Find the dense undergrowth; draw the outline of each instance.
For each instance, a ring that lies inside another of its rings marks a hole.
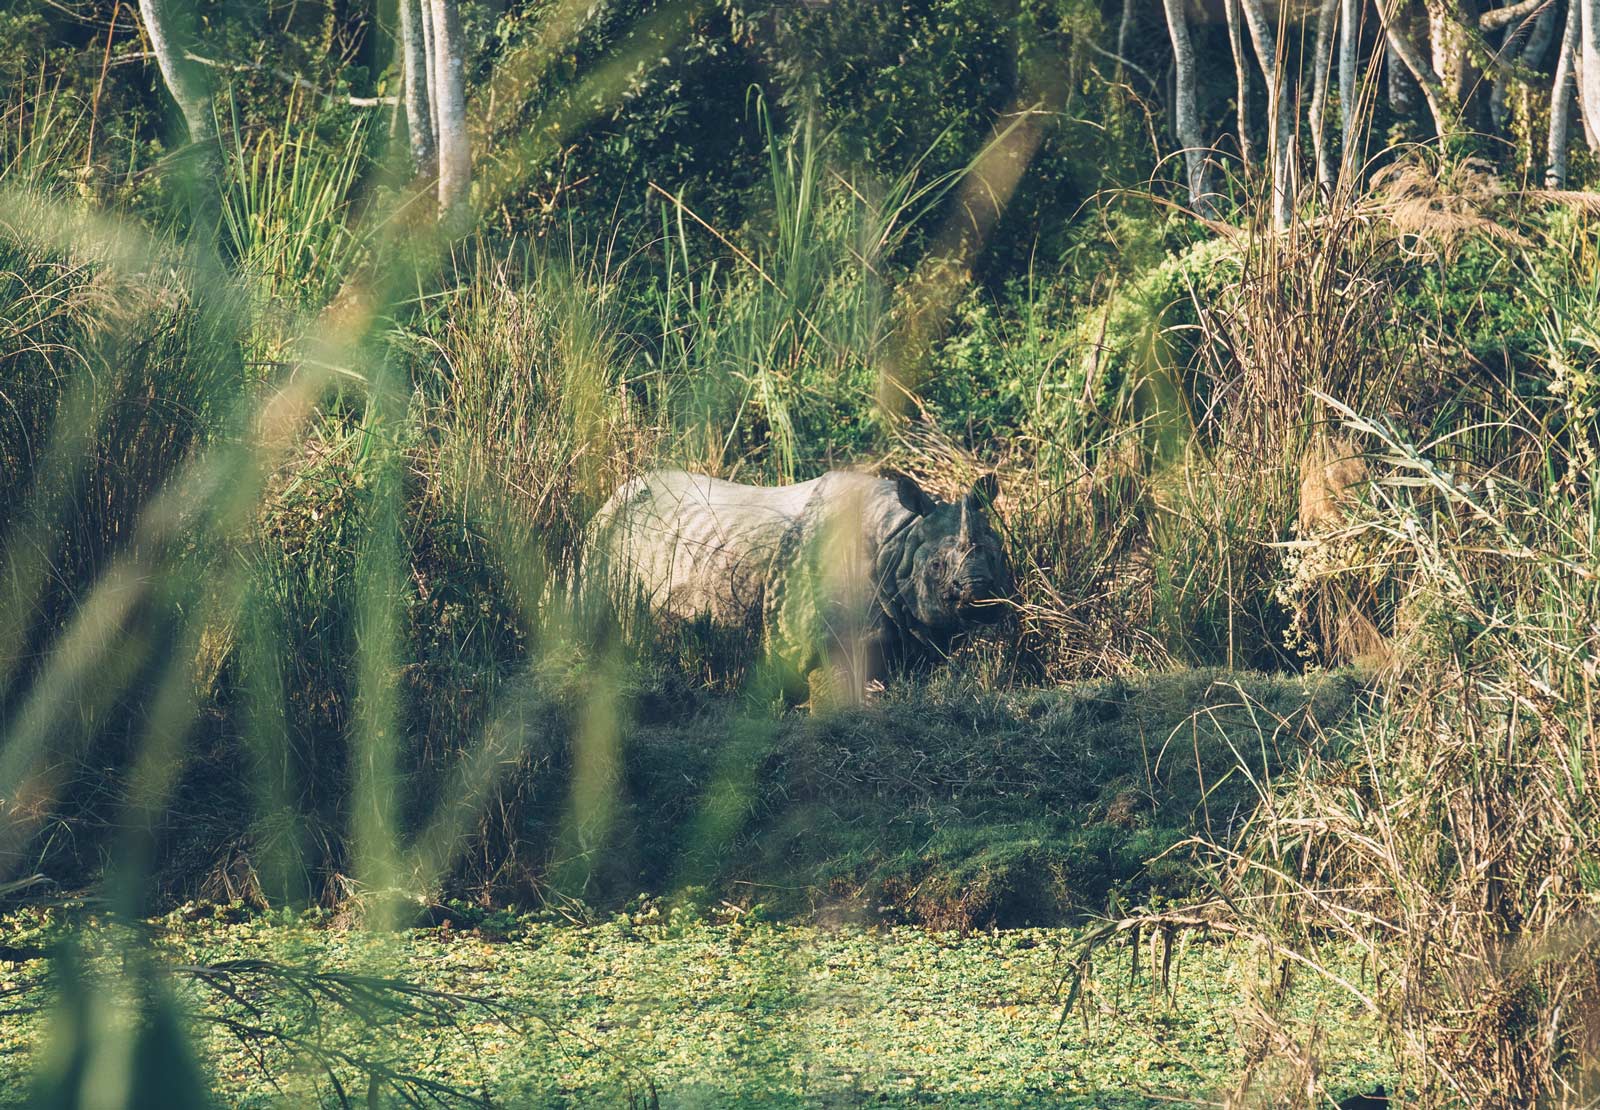
[[[1587,1104],[1597,1089],[1595,915],[1600,886],[1600,755],[1595,718],[1600,245],[1587,196],[1514,189],[1502,168],[1424,148],[1386,152],[1370,192],[1270,234],[1242,182],[1236,225],[1201,224],[1140,190],[1068,217],[1091,191],[1135,183],[1111,156],[1076,186],[1057,149],[1005,218],[1052,217],[1030,240],[1006,223],[982,256],[940,251],[989,115],[939,111],[884,136],[874,100],[779,82],[715,143],[667,111],[627,128],[619,107],[533,186],[495,197],[473,237],[444,243],[423,232],[388,172],[382,131],[324,103],[270,114],[255,70],[241,81],[211,228],[185,228],[160,143],[132,117],[95,139],[73,83],[14,85],[0,145],[0,865],[1,896],[90,889],[126,918],[192,898],[278,910],[313,905],[381,925],[453,902],[477,914],[538,900],[578,916],[649,893],[966,929],[1111,914],[1073,953],[1081,971],[1112,938],[1164,943],[1197,928],[1244,937],[1281,978],[1319,976],[1379,1022],[1406,1096],[1424,1104]],[[581,526],[624,477],[663,459],[750,482],[808,478],[833,465],[891,465],[945,494],[995,472],[997,516],[1020,587],[1013,621],[960,651],[933,683],[903,679],[870,707],[814,717],[763,702],[749,646],[572,605]],[[1247,1015],[1239,1093],[1325,1094],[1324,1025],[1264,991]],[[556,202],[596,174],[684,183],[717,143],[736,172],[620,206]],[[1048,140],[1081,154],[1137,130],[1121,92],[1096,139],[1069,121]],[[704,34],[682,79],[721,83],[737,68]],[[1323,959],[1328,938],[1366,961],[1356,975]],[[512,54],[527,26],[478,34]],[[619,28],[603,19],[583,48],[598,55]],[[942,58],[949,80],[974,81],[975,66]],[[861,146],[899,152],[868,174]]]

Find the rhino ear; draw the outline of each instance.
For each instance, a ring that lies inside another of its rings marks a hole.
[[[895,483],[897,497],[904,508],[919,516],[925,516],[932,512],[937,506],[911,476],[896,472],[886,472],[882,475]]]
[[[998,480],[995,474],[988,473],[981,476],[976,482],[966,498],[981,507],[986,507],[992,504],[999,493]]]

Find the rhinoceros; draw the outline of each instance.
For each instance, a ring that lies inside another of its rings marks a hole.
[[[637,477],[620,487],[599,510],[586,533],[583,577],[592,583],[602,578],[614,598],[641,600],[661,617],[684,621],[707,620],[718,629],[757,632],[787,695],[797,698],[805,690],[851,699],[895,666],[944,658],[957,637],[1006,614],[1012,580],[999,539],[985,511],[995,492],[990,477],[952,504],[935,502],[909,477],[837,470],[803,483],[772,488],[746,485],[678,470],[660,470]]]

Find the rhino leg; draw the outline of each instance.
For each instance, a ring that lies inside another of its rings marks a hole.
[[[807,676],[809,707],[813,712],[858,706],[864,702],[865,688],[856,682],[852,675],[835,667],[824,665],[811,670]]]
[[[829,642],[826,652],[815,658],[806,675],[812,709],[857,706],[869,702],[874,694],[881,691],[888,672],[882,640],[876,633]]]

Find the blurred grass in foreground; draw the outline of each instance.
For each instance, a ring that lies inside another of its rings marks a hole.
[[[37,1093],[43,1105],[201,1101],[183,994],[199,983],[224,1000],[232,981],[209,966],[172,967],[165,943],[140,925],[168,897],[338,915],[371,950],[323,977],[279,952],[236,973],[264,997],[323,1000],[356,1024],[490,1012],[496,1001],[394,979],[414,935],[382,932],[440,904],[540,899],[575,918],[647,881],[679,893],[793,877],[801,897],[968,928],[1148,901],[1071,952],[1078,984],[1091,984],[1096,943],[1122,937],[1170,948],[1198,928],[1246,935],[1277,991],[1249,995],[1239,1088],[1326,1095],[1328,1020],[1294,1009],[1293,965],[1383,1020],[1388,1061],[1420,1100],[1583,1103],[1595,1087],[1600,989],[1592,959],[1600,815],[1595,705],[1598,249],[1594,227],[1571,197],[1518,196],[1426,148],[1397,156],[1387,188],[1277,236],[1244,211],[1238,233],[1158,230],[1150,267],[1106,278],[1091,311],[1054,315],[1047,280],[1002,324],[965,293],[973,251],[953,219],[902,237],[956,179],[878,181],[830,163],[826,137],[805,126],[769,136],[770,220],[742,230],[699,224],[683,195],[663,196],[661,239],[646,244],[444,241],[373,127],[328,150],[289,118],[279,135],[231,135],[219,180],[170,180],[174,208],[146,221],[84,205],[60,169],[80,166],[78,106],[44,88],[7,110],[0,243],[0,890],[19,901],[69,889],[90,912],[52,935],[55,1023]],[[882,456],[944,491],[998,468],[1007,535],[1024,589],[1017,635],[970,651],[930,691],[891,691],[883,711],[798,718],[742,697],[750,660],[698,630],[658,637],[638,615],[569,609],[577,529],[619,477],[663,458],[764,482]],[[1308,722],[1284,691],[1216,712],[1207,675],[1152,726],[1101,729],[1137,698],[993,691],[1076,675],[1117,681],[1174,662],[1296,668],[1348,654],[1342,633],[1356,626],[1383,673],[1373,714]],[[447,1091],[383,1058],[344,1056],[299,1025],[281,1070],[336,1102],[477,1097],[470,1079]],[[547,154],[548,129],[533,125],[483,183],[483,210]],[[980,459],[955,431],[973,401],[1014,416],[1004,448]],[[635,58],[615,56],[579,84],[586,104],[619,95]],[[1216,895],[1198,906],[1168,906],[1171,874]],[[636,284],[629,269],[652,251],[662,268]],[[218,214],[220,227],[184,227],[183,211]],[[939,334],[944,312],[965,314],[961,335]],[[886,259],[932,242],[928,258]]]

